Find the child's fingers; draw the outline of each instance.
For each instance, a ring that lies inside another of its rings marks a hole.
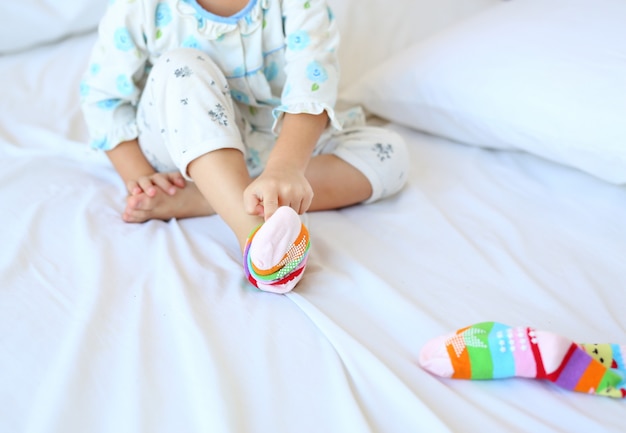
[[[131,195],[137,195],[142,193],[143,191],[139,185],[137,181],[128,181],[126,185],[128,193]]]
[[[131,181],[133,182],[126,182],[126,192],[127,190],[130,195],[135,195],[139,194],[141,190],[135,181]]]
[[[251,215],[255,215],[263,217],[264,215],[264,207],[263,202],[259,195],[247,189],[244,193],[244,208],[247,213]]]
[[[260,200],[259,199],[255,194],[249,193],[245,190],[243,199],[244,201],[244,208],[247,213],[251,215],[253,215],[257,214],[257,208],[260,204]]]
[[[170,180],[169,176],[166,174],[159,174],[153,175],[152,180],[155,185],[168,194],[172,195],[176,193],[176,187]]]
[[[156,189],[150,177],[142,177],[137,180],[138,185],[141,189],[144,192],[150,197],[154,197],[156,194]]]
[[[311,195],[305,195],[302,199],[299,205],[299,207],[294,207],[294,210],[296,210],[298,214],[302,215],[303,214],[308,210],[311,205],[313,198],[313,194],[309,194]]]
[[[186,185],[186,181],[180,172],[171,172],[173,173],[168,173],[168,176],[171,182],[176,186],[180,188],[184,188]]]
[[[278,208],[279,206],[279,201],[278,196],[277,196],[271,195],[273,196],[264,197],[263,202],[264,215],[264,219],[266,220],[271,217]]]

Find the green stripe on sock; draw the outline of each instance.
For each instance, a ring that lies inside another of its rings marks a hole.
[[[474,325],[464,333],[464,340],[470,359],[472,379],[493,379],[493,362],[489,345],[489,335],[494,325],[494,322],[485,322]]]
[[[622,398],[624,397],[621,389],[617,387],[623,387],[625,384],[624,376],[618,372],[619,370],[612,369],[608,369],[605,373],[601,381],[596,390],[596,394],[608,396],[618,398]]]

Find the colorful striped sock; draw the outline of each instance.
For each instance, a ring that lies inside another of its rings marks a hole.
[[[626,375],[623,369],[608,367],[573,341],[559,335],[526,327],[513,327],[495,322],[483,322],[459,330],[452,334],[436,338],[428,342],[420,353],[419,362],[422,367],[435,375],[460,379],[492,379],[518,377],[542,379],[550,381],[562,388],[574,391],[618,398],[626,398]],[[620,366],[621,348],[615,365]],[[617,353],[612,346],[611,356]],[[607,348],[602,346],[603,352]]]
[[[623,354],[626,353],[626,345],[610,344],[605,343],[603,344],[595,344],[583,343],[578,345],[587,353],[603,365],[608,368],[619,370],[626,374],[626,366],[624,363],[624,358]]]
[[[244,271],[249,282],[261,290],[270,292],[283,294],[292,290],[302,277],[307,261],[310,244],[308,231],[295,211],[289,207],[282,206],[263,224],[256,228],[247,239],[244,254]]]

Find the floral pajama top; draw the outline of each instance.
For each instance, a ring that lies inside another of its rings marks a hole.
[[[80,89],[84,115],[92,138],[91,147],[108,151],[120,143],[138,137],[136,108],[152,64],[163,54],[173,49],[185,47],[196,48],[208,54],[223,72],[228,82],[232,98],[247,109],[248,119],[265,108],[273,111],[273,124],[266,127],[276,130],[283,112],[319,114],[325,110],[336,128],[341,128],[333,110],[337,96],[338,77],[337,50],[339,36],[333,15],[325,0],[251,0],[243,10],[231,17],[221,17],[207,12],[194,0],[110,0],[110,5],[100,24],[99,35]]]

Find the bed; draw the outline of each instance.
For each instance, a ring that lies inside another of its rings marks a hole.
[[[548,330],[582,342],[626,343],[626,97],[625,2],[621,0],[395,1],[392,9],[385,0],[331,0],[343,32],[341,104],[361,104],[376,122],[401,134],[409,145],[412,169],[408,185],[397,196],[371,205],[304,215],[313,239],[306,278],[287,296],[260,292],[245,283],[236,242],[218,217],[125,224],[120,217],[126,193],[105,156],[89,149],[78,100],[78,85],[94,40],[96,20],[108,2],[69,1],[58,3],[34,0],[1,6],[0,196],[0,431],[9,433],[138,432],[302,433],[307,432],[437,433],[452,432],[624,432],[625,401],[565,391],[544,380],[467,381],[436,378],[418,366],[419,351],[429,339],[473,323],[490,320]]]

